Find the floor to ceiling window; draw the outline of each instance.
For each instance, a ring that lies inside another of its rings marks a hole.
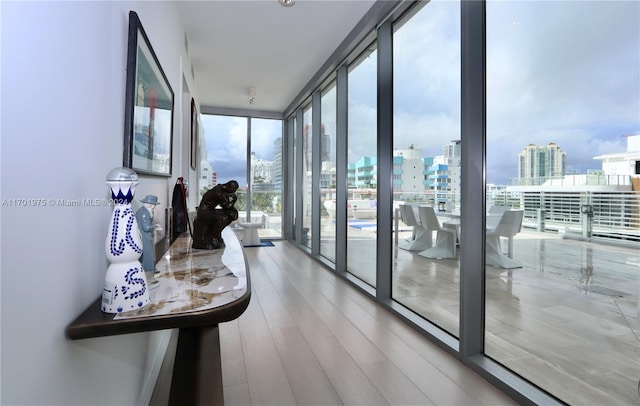
[[[287,199],[290,206],[286,212],[289,213],[292,220],[292,228],[290,238],[296,238],[295,231],[299,223],[299,221],[296,210],[296,205],[298,193],[297,180],[300,176],[297,167],[297,156],[296,152],[297,148],[297,120],[295,115],[287,119],[286,133],[290,140],[288,144],[289,146],[285,153],[288,158],[289,163],[284,166],[293,170],[288,171],[284,171],[284,173],[288,173],[289,185],[286,191],[291,193],[291,200]]]
[[[302,222],[303,226],[302,233],[302,243],[311,249],[312,238],[314,230],[312,230],[312,216],[313,204],[312,193],[313,151],[312,115],[313,111],[310,105],[303,110],[302,155],[302,175],[303,173],[301,199],[302,197]]]
[[[347,213],[347,271],[372,286],[376,287],[376,264],[372,259],[376,258],[377,197],[377,52],[374,43],[349,67],[348,78],[348,130]]]
[[[550,405],[556,397],[570,404],[637,404],[640,351],[639,251],[640,208],[637,157],[640,126],[640,3],[634,1],[552,2],[431,0],[388,15],[403,15],[394,22],[379,20],[367,40],[359,42],[335,73],[337,84],[321,87],[331,79],[324,77],[313,91],[314,121],[306,97],[289,117],[290,135],[298,154],[290,152],[295,210],[291,217],[305,232],[295,240],[310,248],[312,235],[321,240],[310,253],[325,264],[333,262],[338,274],[362,288],[386,306],[429,334],[452,353],[528,401]],[[321,188],[312,208],[312,167]],[[393,113],[393,147],[388,138],[391,106]],[[393,204],[389,210],[389,179],[393,186]],[[376,32],[380,38],[362,53]],[[336,231],[335,213],[345,230]],[[616,192],[602,192],[615,183]],[[319,139],[312,142],[311,126]],[[388,102],[393,88],[393,106]]]
[[[282,234],[282,148],[282,120],[276,119],[267,119],[251,118],[251,166],[250,170],[251,200],[251,218],[262,223],[262,227],[257,232],[261,238],[280,238]]]
[[[203,114],[202,119],[203,130],[207,148],[205,160],[209,163],[211,171],[209,185],[207,190],[217,184],[225,183],[231,180],[236,180],[240,187],[238,191],[238,200],[234,206],[239,210],[246,210],[246,192],[248,183],[247,172],[247,135],[248,125],[246,117],[240,117],[219,115]],[[206,190],[200,190],[201,197]]]
[[[321,128],[320,153],[316,155],[321,159],[320,190],[321,215],[320,219],[321,223],[320,236],[320,254],[331,261],[335,263],[336,244],[336,133],[336,85],[334,81],[333,83],[323,90],[321,96]]]
[[[263,223],[257,234],[262,238],[280,238],[282,234],[282,119],[267,119],[208,114],[202,114],[201,120],[207,149],[203,158],[209,165],[209,172],[202,175],[207,177],[206,187],[199,191],[200,196],[213,186],[235,180],[239,183],[238,198],[235,207],[239,212],[239,220]],[[247,166],[247,143],[251,141],[251,163]],[[249,194],[251,197],[250,202],[246,199]]]
[[[604,234],[623,236],[639,205],[625,196],[633,194],[632,185],[606,173],[611,170],[596,156],[622,156],[627,147],[625,134],[636,134],[640,128],[640,3],[633,1],[602,1],[562,2],[490,1],[487,5],[487,209],[485,354],[569,404],[627,405],[638,404],[638,380],[640,376],[640,338],[638,322],[638,295],[640,260],[639,250],[597,242]],[[628,180],[631,174],[622,164],[615,172]]]
[[[459,335],[459,248],[457,242],[460,220],[461,172],[460,109],[460,4],[456,1],[435,1],[428,3],[409,18],[395,24],[393,39],[394,138],[393,165],[394,214],[398,217],[394,238],[392,298],[455,336]]]

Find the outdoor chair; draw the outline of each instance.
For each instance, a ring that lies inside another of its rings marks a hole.
[[[433,207],[427,206],[421,206],[418,208],[420,220],[422,227],[429,236],[430,243],[433,231],[437,232],[435,245],[431,246],[431,242],[426,249],[418,254],[428,258],[436,259],[455,258],[456,252],[456,233],[455,229],[447,228],[442,227],[436,215]]]
[[[402,243],[399,244],[398,248],[410,251],[421,251],[427,248],[431,245],[431,234],[426,232],[416,217],[413,207],[408,204],[399,205],[401,219],[404,224],[413,228],[412,237],[407,239]]]
[[[494,229],[487,228],[486,237],[486,263],[495,266],[502,268],[517,268],[522,266],[519,263],[513,260],[513,237],[521,231],[524,211],[520,210],[509,210],[504,212],[497,225]],[[508,238],[508,249],[506,257],[502,252],[501,241],[502,236]]]
[[[486,227],[489,228],[494,229],[502,216],[505,212],[510,210],[510,206],[503,206],[493,205],[487,210],[486,221]]]

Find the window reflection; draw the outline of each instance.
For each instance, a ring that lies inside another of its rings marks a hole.
[[[346,204],[347,216],[347,271],[372,286],[376,287],[376,268],[375,264],[376,252],[377,204],[377,92],[376,88],[377,78],[377,50],[372,46],[350,67],[348,75],[348,141],[347,200]]]
[[[312,189],[313,147],[312,118],[312,108],[310,106],[303,111],[303,121],[302,146],[303,150],[302,163],[302,174],[304,175],[301,194],[302,200],[302,217],[303,221],[302,238],[302,243],[308,247],[311,247],[311,242],[313,233],[312,226],[312,212],[313,208]]]
[[[460,232],[461,162],[460,119],[460,6],[458,2],[444,1],[431,1],[408,20],[396,24],[393,40],[394,76],[394,147],[393,156],[394,226],[394,263],[392,285],[392,298],[455,336],[459,336],[459,252],[457,238]]]
[[[334,82],[329,87],[322,92],[321,99],[321,131],[320,150],[321,168],[320,181],[321,223],[320,238],[321,238],[320,251],[321,255],[335,263],[336,243],[336,135],[336,87]]]
[[[282,138],[282,120],[251,118],[251,171],[250,175],[251,195],[251,220],[263,223],[257,234],[262,238],[280,238],[282,234]]]
[[[485,354],[569,404],[637,404],[640,350],[638,322],[639,251],[619,243],[638,233],[638,194],[632,190],[633,168],[612,161],[640,148],[640,136],[636,147],[620,134],[633,134],[640,126],[640,29],[638,25],[640,2],[493,2],[487,3],[487,213]],[[504,235],[509,227],[499,231],[509,212],[521,213],[521,224],[511,229],[512,236]]]

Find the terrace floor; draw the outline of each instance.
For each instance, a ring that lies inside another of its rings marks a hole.
[[[486,266],[485,354],[566,402],[577,405],[639,405],[640,355],[639,297],[640,285],[640,250],[621,246],[564,238],[554,233],[544,233],[524,229],[514,239],[514,259],[523,267],[509,270]],[[393,299],[457,337],[459,332],[459,258],[438,260],[428,259],[394,246]],[[347,257],[348,268],[356,276],[375,287],[375,227],[349,227]],[[331,252],[335,241],[331,237],[332,224],[326,222],[327,229],[322,230],[321,252]],[[409,228],[400,226],[399,239],[410,236]]]
[[[640,250],[601,243],[561,238],[556,234],[524,230],[514,239],[514,257],[523,267],[509,270],[486,266],[486,314],[485,354],[568,403],[579,405],[640,405],[638,390],[640,375],[640,328],[638,324],[640,279]],[[434,260],[394,247],[394,262],[392,293],[394,299],[457,337],[459,332],[459,258]],[[349,255],[349,253],[373,253],[375,240],[372,232],[349,230],[348,266],[356,276],[373,285],[375,276],[374,255]],[[409,232],[399,233],[400,238],[409,237]]]

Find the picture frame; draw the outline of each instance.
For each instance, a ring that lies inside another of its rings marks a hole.
[[[199,130],[198,113],[196,103],[192,97],[191,102],[191,143],[190,164],[191,168],[195,170],[197,169],[198,155]]]
[[[136,12],[130,10],[129,17],[125,104],[124,151],[123,166],[130,168],[140,174],[169,177],[172,173],[173,128],[174,93],[153,49]]]

